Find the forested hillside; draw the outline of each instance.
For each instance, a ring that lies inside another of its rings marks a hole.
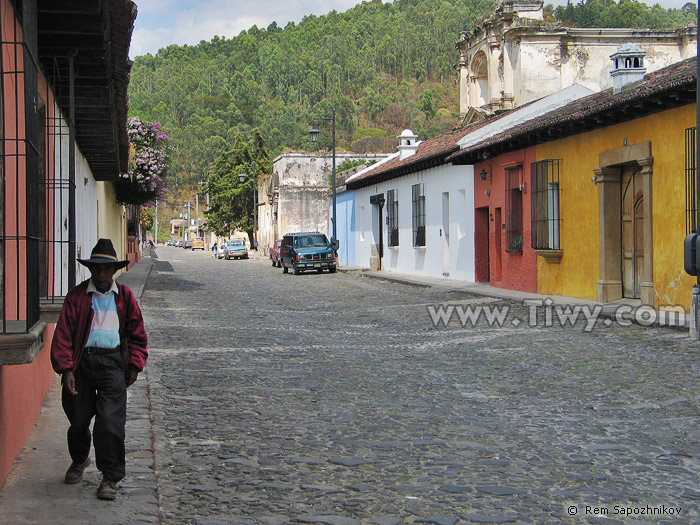
[[[697,1],[687,3],[680,9],[665,9],[657,3],[650,7],[642,3],[628,0],[617,3],[613,0],[587,0],[575,4],[569,1],[566,6],[558,6],[554,11],[555,18],[564,25],[578,27],[622,27],[660,29],[677,27],[697,20]]]
[[[475,20],[493,10],[496,0],[394,0],[393,4],[374,0],[364,2],[347,12],[305,17],[298,25],[291,23],[282,29],[272,22],[266,29],[254,27],[231,39],[218,38],[192,46],[170,46],[153,55],[136,57],[131,77],[130,94],[131,113],[145,120],[162,122],[174,140],[170,180],[175,189],[194,186],[207,179],[210,162],[237,142],[250,143],[257,129],[272,157],[286,149],[312,150],[307,131],[312,123],[322,128],[321,148],[330,146],[330,126],[312,119],[330,116],[333,106],[337,111],[337,147],[355,152],[395,150],[395,136],[408,126],[424,139],[448,131],[457,123],[458,103],[455,64],[458,58],[454,46],[460,32],[469,29]],[[603,17],[617,25],[640,26],[650,25],[639,13],[654,13],[660,27],[678,25],[694,18],[694,3],[680,10],[653,9],[632,0],[623,0],[619,5],[610,0],[589,0],[556,9],[548,5],[547,13],[577,25],[596,25]]]
[[[423,137],[449,130],[457,122],[458,94],[453,67],[457,59],[454,44],[460,32],[493,7],[493,0],[397,0],[390,4],[375,0],[358,5],[347,12],[305,17],[298,25],[253,27],[232,39],[217,38],[194,46],[170,46],[154,55],[136,57],[131,77],[130,104],[132,113],[170,128],[177,148],[171,172],[180,182],[205,180],[208,166],[221,151],[231,147],[239,133],[246,142],[258,127],[273,157],[284,149],[313,150],[307,134],[313,117],[330,116],[332,106],[337,110],[337,147],[360,151],[395,148],[395,135],[409,125]],[[321,135],[322,147],[330,143],[330,127],[317,122],[326,133]]]

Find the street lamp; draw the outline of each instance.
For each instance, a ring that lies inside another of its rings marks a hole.
[[[313,120],[321,120],[332,121],[332,220],[331,218],[332,227],[331,244],[336,251],[337,251],[339,243],[337,239],[336,222],[336,141],[335,137],[336,121],[336,111],[334,107],[332,110],[332,117],[320,117]],[[312,142],[316,143],[320,134],[320,130],[316,128],[312,128],[309,133]]]
[[[257,236],[257,184],[256,163],[253,159],[252,166],[252,170],[254,186],[253,188],[254,204],[254,221],[253,238],[251,241],[251,249],[257,250],[257,242],[256,238]],[[247,178],[247,173],[240,173],[238,177],[240,182],[243,183]]]

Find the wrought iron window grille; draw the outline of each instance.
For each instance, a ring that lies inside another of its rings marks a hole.
[[[387,218],[389,235],[388,236],[388,247],[395,247],[399,245],[398,211],[398,200],[396,197],[396,190],[389,190],[387,193]]]
[[[523,252],[523,226],[522,181],[522,166],[515,167],[506,169],[506,247],[505,252]]]
[[[11,34],[3,33],[0,43],[0,123],[2,159],[2,187],[0,205],[1,224],[0,233],[0,271],[2,275],[2,321],[1,334],[28,333],[39,320],[39,248],[40,222],[38,210],[40,174],[38,168],[39,159],[37,111],[38,107],[37,79],[38,69],[32,50],[27,42],[36,42],[36,33],[24,30],[24,41],[20,39],[22,28],[18,19],[11,13],[2,12],[2,20],[13,20]],[[22,12],[24,20],[36,18],[35,5],[28,1]]]
[[[425,202],[424,183],[420,183],[412,186],[412,217],[413,247],[422,247],[426,245],[425,236]]]
[[[696,214],[697,207],[696,198],[697,189],[696,184],[697,179],[696,174],[697,166],[696,151],[697,127],[692,127],[685,130],[685,177],[686,223],[686,235],[692,233],[697,233]]]
[[[560,206],[561,187],[559,178],[560,164],[560,159],[548,159],[531,163],[531,245],[534,250],[560,250],[560,227],[561,223]]]

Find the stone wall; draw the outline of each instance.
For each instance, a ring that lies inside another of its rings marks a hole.
[[[258,188],[260,205],[258,209],[259,225],[259,253],[267,254],[274,241],[289,232],[316,231],[329,235],[332,161],[332,155],[312,153],[288,153],[277,157],[273,162],[273,173],[260,178]],[[336,153],[336,167],[348,160],[381,160],[389,154],[368,154]]]

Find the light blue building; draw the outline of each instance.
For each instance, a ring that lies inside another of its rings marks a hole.
[[[347,266],[356,266],[355,241],[355,192],[351,190],[344,190],[342,191],[337,191],[336,200],[337,226],[337,232],[339,243],[338,256],[340,265]]]
[[[356,253],[357,233],[361,225],[356,224],[356,191],[347,189],[346,182],[384,163],[398,155],[399,154],[376,154],[373,164],[367,163],[344,171],[336,175],[336,201],[337,227],[337,235],[339,242],[338,256],[340,266],[358,266]],[[330,202],[331,210],[329,215],[332,216],[332,201]],[[329,220],[329,231],[333,230]]]

